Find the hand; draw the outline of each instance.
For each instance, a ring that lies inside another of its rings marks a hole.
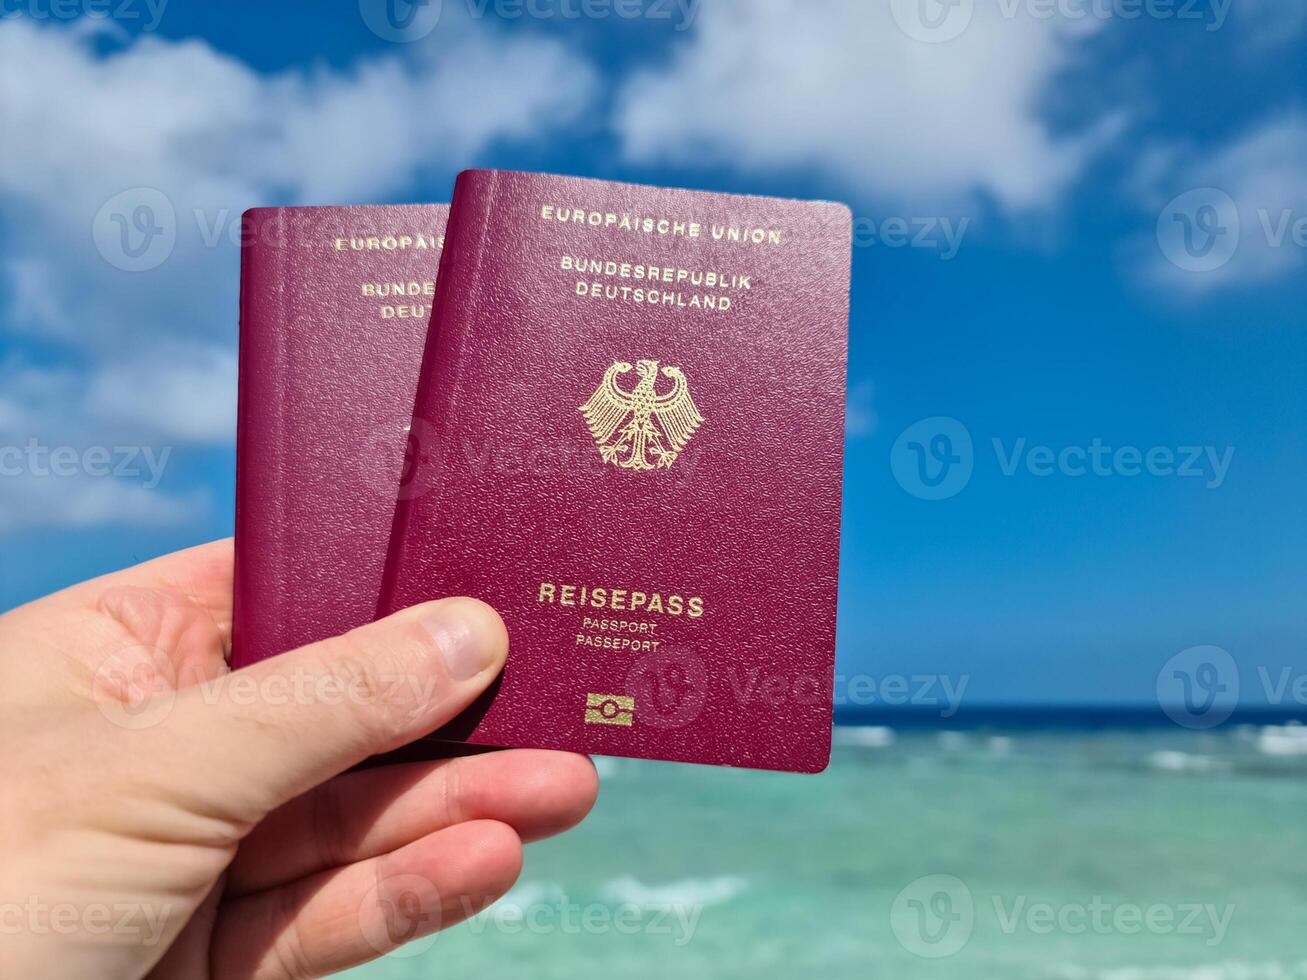
[[[471,702],[499,674],[507,653],[507,632],[492,609],[471,599],[444,599],[232,674],[226,668],[232,625],[232,550],[230,541],[200,547],[81,585],[0,617],[0,977],[300,979],[337,973],[480,911],[510,888],[521,868],[523,843],[569,829],[591,809],[598,788],[594,768],[586,757],[539,751],[509,751],[343,773],[374,754],[394,750],[439,727]]]

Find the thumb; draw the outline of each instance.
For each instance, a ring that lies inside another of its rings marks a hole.
[[[371,756],[393,750],[431,733],[455,717],[483,692],[504,667],[509,639],[501,619],[491,607],[473,599],[453,598],[415,606],[344,635],[319,642],[181,692],[166,724],[154,731],[165,740],[158,753],[204,784],[202,793],[224,812],[252,821]]]

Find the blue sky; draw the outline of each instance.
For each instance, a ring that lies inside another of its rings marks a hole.
[[[846,200],[856,217],[839,671],[844,676],[944,675],[975,701],[1148,701],[1169,657],[1208,643],[1231,651],[1256,702],[1262,669],[1307,671],[1307,526],[1300,501],[1307,482],[1307,322],[1307,8],[1289,0],[964,0],[770,1],[537,0],[523,17],[509,0],[452,0],[417,10],[410,33],[388,40],[381,0],[330,4],[122,0],[116,18],[50,16],[46,0],[24,0],[0,16],[0,446],[18,447],[0,478],[0,609],[132,561],[231,532],[238,254],[229,230],[243,208],[261,204],[447,200],[453,175],[467,166],[536,169],[700,188]],[[161,193],[176,216],[170,253],[141,272],[113,254],[112,205]],[[169,454],[157,487],[139,456],[118,478],[83,464],[54,477],[25,448],[134,446]]]

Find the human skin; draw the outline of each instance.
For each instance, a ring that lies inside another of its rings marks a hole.
[[[516,750],[348,772],[372,755],[398,749],[454,717],[496,678],[508,654],[508,635],[495,611],[472,599],[447,599],[418,606],[368,626],[231,674],[232,545],[223,540],[80,585],[0,616],[0,976],[109,980],[147,977],[281,980],[332,975],[476,913],[509,889],[522,869],[522,844],[564,831],[582,820],[595,801],[598,779],[588,758],[564,753]]]

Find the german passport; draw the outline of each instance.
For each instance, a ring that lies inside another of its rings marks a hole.
[[[369,622],[374,618],[396,497],[407,485],[408,430],[448,213],[445,205],[259,208],[244,215],[242,249],[233,666],[242,666]]]
[[[480,596],[501,611],[510,632],[509,663],[495,688],[435,738],[485,745],[554,748],[601,754],[807,772],[824,769],[830,752],[846,371],[851,220],[842,205],[682,191],[534,174],[471,170],[458,178],[411,423],[414,472],[397,505],[379,612],[453,594]]]

